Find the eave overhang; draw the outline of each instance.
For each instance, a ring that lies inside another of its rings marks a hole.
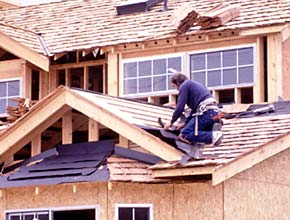
[[[21,44],[17,41],[4,34],[0,32],[0,47],[9,52],[21,58],[30,62],[31,63],[47,72],[49,72],[49,58],[40,54]]]

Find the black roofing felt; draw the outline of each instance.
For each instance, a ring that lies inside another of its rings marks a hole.
[[[113,154],[126,158],[134,159],[138,161],[150,164],[155,164],[161,160],[159,157],[115,146],[112,140],[106,141],[91,142],[72,144],[60,145],[55,148],[42,153],[25,161],[18,165],[18,170],[7,175],[0,177],[0,188],[36,185],[51,185],[63,183],[80,182],[107,181],[111,178],[107,164],[107,158]]]
[[[138,161],[153,165],[161,161],[161,158],[158,157],[153,155],[147,154],[140,152],[136,151],[132,151],[132,150],[121,147],[119,147],[115,146],[115,155],[117,155],[121,157],[138,160]]]
[[[90,142],[75,144],[60,145],[56,147],[56,154],[41,154],[37,157],[42,160],[30,165],[26,163],[26,165],[22,166],[15,172],[0,179],[0,187],[16,186],[33,185],[35,182],[37,185],[46,184],[57,184],[67,182],[94,181],[109,181],[109,171],[106,165],[106,160],[112,153],[114,149],[114,145],[113,141],[100,141],[98,142]],[[42,157],[46,155],[48,157]]]

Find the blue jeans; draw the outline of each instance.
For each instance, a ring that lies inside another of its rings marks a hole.
[[[181,131],[181,133],[183,137],[184,138],[192,143],[197,142],[202,142],[208,144],[212,143],[212,128],[214,123],[219,121],[211,119],[220,112],[219,111],[214,109],[210,109],[206,111],[201,115],[198,115],[198,135],[195,135],[195,124],[196,116],[193,116],[191,119],[185,126]]]

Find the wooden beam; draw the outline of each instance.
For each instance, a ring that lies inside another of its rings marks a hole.
[[[88,129],[88,138],[89,142],[94,141],[98,141],[99,139],[99,123],[93,119],[91,118],[89,118]]]
[[[41,133],[36,134],[32,139],[31,144],[31,157],[32,157],[40,153],[41,153]]]
[[[284,29],[284,25],[280,25],[278,26],[273,26],[258,28],[249,29],[245,30],[241,30],[240,32],[240,36],[244,36],[259,35],[266,35],[275,33],[279,33]]]
[[[42,145],[42,149],[45,150],[55,146],[60,143],[62,142],[62,131],[55,131],[51,137],[50,137],[49,141],[44,142]],[[85,125],[83,124],[88,124],[88,121],[86,116],[78,114],[73,114],[73,131],[75,131],[79,129],[81,127]],[[65,114],[66,111],[71,109],[71,108],[67,106],[69,108],[65,108],[62,112],[64,112]],[[63,116],[61,115],[59,118],[60,118]],[[45,130],[43,134],[45,135]]]
[[[64,114],[62,118],[62,144],[71,144],[72,142],[72,130],[73,132],[72,123],[72,111],[70,110]]]
[[[57,82],[58,84],[57,80],[58,76],[57,78],[57,71],[54,69],[50,69],[48,76],[49,74],[49,86],[48,91],[49,93],[53,91],[54,91],[54,90],[57,86]]]
[[[31,99],[32,91],[31,92],[32,78],[32,70],[28,65],[27,66],[25,61],[23,65],[22,74],[24,79],[23,82],[23,86],[24,90],[23,88],[24,93],[23,96],[24,98],[28,98]]]
[[[66,68],[65,71],[65,86],[70,87],[71,83],[71,78],[70,69]]]
[[[269,102],[273,102],[278,100],[278,96],[282,96],[282,73],[282,41],[281,34],[272,34],[267,37],[267,43],[268,47],[267,51],[268,63],[268,100]]]
[[[26,60],[44,70],[45,71],[49,72],[49,58],[42,55],[34,51],[27,47],[23,46],[23,45],[4,34],[2,33],[0,33],[0,47],[13,54],[21,58]]]
[[[221,166],[215,169],[212,174],[212,179],[213,185],[216,185],[237,174],[248,169],[265,160],[289,148],[290,146],[290,134],[288,133],[276,139],[272,140],[253,151],[227,164]]]
[[[152,173],[153,177],[158,178],[170,177],[185,176],[204,175],[211,175],[214,169],[214,167],[212,166],[207,166],[205,167],[198,167],[180,168],[176,168],[152,170]]]
[[[41,70],[39,72],[39,82],[40,80],[39,87],[40,87],[39,90],[39,99],[41,99],[45,97],[49,92],[49,73]]]
[[[108,79],[108,93],[109,95],[118,96],[119,84],[118,85],[119,80],[118,77],[119,73],[118,68],[119,64],[118,59],[118,54],[116,53],[109,53],[108,56],[108,75],[107,73]]]
[[[173,147],[151,134],[136,126],[130,123],[118,115],[118,111],[115,109],[111,109],[103,103],[92,102],[89,97],[85,98],[75,92],[71,91],[67,93],[67,98],[66,103],[73,108],[93,119],[116,132],[121,135],[127,138],[145,149],[167,161],[178,161],[182,159],[183,154],[179,151]]]
[[[213,90],[212,93],[213,96],[218,103],[219,103],[219,91],[215,90]]]
[[[126,138],[120,135],[119,136],[119,145],[126,148],[129,148],[129,140]]]
[[[265,88],[264,83],[265,85],[264,72],[264,48],[263,37],[258,37],[256,43],[256,59],[255,57],[256,63],[256,72],[255,85],[253,88],[253,99],[254,103],[261,103],[265,101],[265,97],[264,92],[265,94]]]
[[[239,88],[234,88],[234,99],[235,103],[241,103],[242,99],[241,98],[241,89]]]
[[[62,87],[52,94],[48,96],[38,103],[31,107],[29,114],[27,114],[22,117],[15,122],[14,122],[13,126],[7,128],[4,132],[0,134],[0,161],[3,162],[16,152],[21,149],[24,145],[30,142],[35,135],[42,131],[55,122],[57,118],[61,117],[64,112],[62,112],[64,108],[65,112],[71,107],[65,106],[65,99],[64,88]]]
[[[57,120],[61,118],[63,114],[69,110],[71,108],[68,106],[63,106],[63,107],[54,113],[53,113],[47,118],[42,118],[45,120],[39,120],[39,125],[24,133],[22,137],[22,133],[20,132],[13,132],[14,135],[14,133],[19,134],[19,138],[17,138],[13,144],[10,144],[4,145],[5,149],[3,149],[3,154],[1,150],[0,156],[0,160],[1,162],[6,161],[6,158],[8,158],[19,150],[28,143],[31,142],[33,136],[39,132],[42,132],[57,121]],[[37,119],[40,116],[36,116]]]
[[[60,52],[62,53],[58,53],[53,56],[53,58],[55,61],[67,54],[66,52]]]
[[[84,81],[83,88],[86,90],[90,89],[89,88],[89,67],[84,67]]]

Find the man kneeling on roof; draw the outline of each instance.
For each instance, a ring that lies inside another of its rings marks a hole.
[[[177,137],[182,141],[188,144],[193,144],[199,142],[207,144],[212,144],[216,146],[220,144],[222,140],[223,135],[221,129],[222,124],[220,119],[221,114],[216,101],[213,97],[208,89],[201,84],[195,81],[188,79],[186,75],[179,73],[175,73],[171,78],[171,82],[173,87],[179,90],[178,98],[175,110],[169,123],[165,125],[164,129],[168,130],[172,127],[174,122],[183,114],[184,108],[186,104],[191,110],[191,111],[185,122],[180,123],[177,125],[177,129],[181,129],[180,135]]]

